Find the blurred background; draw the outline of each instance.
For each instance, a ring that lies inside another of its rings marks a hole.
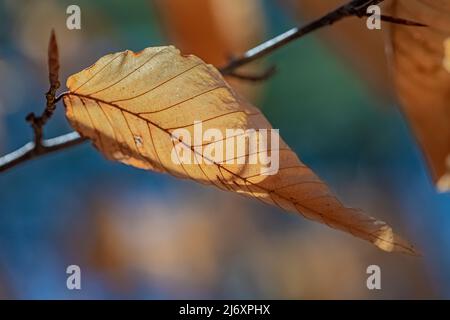
[[[254,84],[231,79],[231,84],[259,107],[304,162],[326,181],[346,205],[361,208],[372,215],[388,222],[424,254],[419,258],[381,252],[363,241],[256,201],[164,175],[148,172],[105,160],[89,143],[29,162],[0,175],[0,297],[8,299],[91,299],[189,299],[200,298],[311,299],[450,298],[450,199],[448,194],[438,194],[429,178],[425,162],[393,96],[385,59],[382,31],[368,31],[363,20],[352,19],[328,30],[315,33],[280,50],[264,61],[245,67],[247,72],[258,72],[271,65],[277,66],[277,73],[266,82]],[[194,53],[210,63],[221,67],[230,58],[279,33],[327,12],[343,1],[275,0],[219,0],[51,1],[1,0],[0,8],[0,154],[6,154],[30,140],[32,132],[23,118],[30,112],[41,112],[48,87],[46,57],[50,29],[55,28],[59,44],[62,82],[70,75],[83,69],[105,54],[129,49],[137,51],[149,46],[175,44],[186,53]],[[47,138],[70,131],[61,104],[44,132]],[[79,265],[82,272],[82,290],[67,290],[66,285],[66,267],[73,264]],[[382,290],[368,291],[366,268],[372,264],[381,266]],[[71,3],[81,7],[81,30],[68,30],[66,9]]]

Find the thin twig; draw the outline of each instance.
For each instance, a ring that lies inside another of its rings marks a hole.
[[[276,66],[272,66],[267,69],[262,72],[263,73],[256,74],[246,73],[237,71],[233,71],[227,74],[230,78],[231,77],[238,79],[247,81],[256,82],[265,81],[271,77],[276,73]]]
[[[8,154],[0,158],[0,172],[5,171],[17,165],[32,159],[38,157],[64,149],[80,144],[87,139],[81,137],[77,132],[72,132],[54,138],[41,141],[41,148],[36,148],[35,142],[30,142],[15,151]]]
[[[361,17],[366,16],[366,11],[369,6],[379,4],[385,0],[353,0],[320,18],[300,28],[294,28],[249,50],[240,57],[232,60],[225,66],[220,68],[221,74],[234,76],[248,79],[250,77],[236,72],[236,69],[271,53],[277,49],[316,30],[326,26],[329,26],[345,18],[353,16]],[[54,88],[55,84],[52,72],[52,59],[50,53],[54,36],[53,32],[49,47],[49,56],[50,78],[51,87],[47,95],[47,104],[44,112],[39,118],[30,113],[28,120],[32,123],[35,134],[35,141],[28,143],[21,148],[0,158],[0,172],[5,171],[21,163],[41,156],[50,153],[77,145],[87,140],[81,137],[75,132],[67,134],[48,140],[43,140],[42,128],[52,115],[55,108],[56,104],[68,92],[64,92],[55,98],[56,89]],[[390,22],[408,25],[417,25],[417,23],[391,17],[383,16],[383,20]],[[53,64],[53,73],[55,70],[55,64]],[[59,69],[59,62],[56,67]]]
[[[399,24],[408,26],[423,27],[428,27],[428,25],[421,23],[401,18],[394,17],[383,15],[381,15],[380,18],[383,21],[394,24]]]
[[[59,76],[59,68],[60,70],[58,47],[54,30],[52,29],[48,49],[48,59],[49,79],[50,87],[46,95],[46,107],[40,116],[37,116],[33,113],[27,114],[26,121],[30,123],[34,132],[34,149],[43,149],[43,129],[48,120],[51,118],[56,108],[56,90],[60,87]]]
[[[245,52],[242,56],[232,60],[225,66],[220,69],[222,74],[227,75],[231,73],[238,68],[272,52],[279,48],[284,46],[295,40],[324,27],[329,26],[347,17],[356,16],[360,17],[365,14],[369,6],[379,4],[385,0],[353,0],[320,18],[300,28],[296,27],[289,30]]]

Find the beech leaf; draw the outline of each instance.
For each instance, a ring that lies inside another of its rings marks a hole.
[[[279,153],[279,167],[276,174],[263,174],[263,163],[230,163],[213,159],[207,151],[208,147],[222,145],[227,138],[192,144],[174,133],[179,129],[185,129],[194,137],[196,133],[194,123],[201,120],[204,133],[209,129],[221,129],[225,138],[227,129],[272,129],[271,125],[259,110],[233,91],[216,68],[206,64],[194,55],[184,56],[173,46],[148,48],[138,53],[127,51],[106,55],[90,67],[68,78],[67,85],[69,92],[63,97],[68,121],[81,135],[92,140],[96,148],[108,158],[140,168],[168,173],[181,178],[186,178],[224,190],[238,193],[304,216],[368,241],[386,251],[398,251],[415,255],[413,247],[395,234],[389,225],[366,215],[361,210],[344,207],[324,183],[306,166],[299,159],[281,138],[277,149],[272,143],[266,147],[272,155]],[[182,144],[189,157],[194,158],[199,163],[187,164],[178,164],[172,160],[174,146]],[[251,157],[250,152],[246,148],[245,157]]]
[[[393,73],[398,95],[403,107],[404,112],[426,157],[433,179],[437,186],[438,190],[443,192],[450,190],[450,66],[449,62],[450,14],[450,0],[393,0],[389,9],[391,15],[426,24],[429,27],[411,27],[399,25],[390,25],[390,49]]]

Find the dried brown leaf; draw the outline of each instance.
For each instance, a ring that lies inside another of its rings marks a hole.
[[[397,25],[390,25],[391,58],[394,78],[396,84],[398,95],[402,103],[404,112],[429,164],[431,174],[439,191],[450,191],[450,69],[448,64],[450,31],[450,0],[394,0],[390,5],[390,14],[429,25],[425,28],[420,28]]]
[[[302,163],[294,152],[280,139],[279,150],[268,148],[273,153],[279,152],[279,171],[274,175],[261,175],[262,164],[231,164],[210,159],[205,146],[223,144],[224,140],[218,140],[205,144],[201,152],[184,141],[179,142],[173,131],[179,128],[185,128],[194,136],[193,122],[202,120],[203,132],[211,128],[219,128],[225,137],[225,129],[270,129],[271,125],[258,109],[254,107],[235,93],[214,67],[193,56],[182,56],[178,50],[171,46],[147,48],[139,53],[127,51],[104,56],[92,66],[70,77],[67,82],[69,92],[64,98],[67,116],[71,124],[81,135],[91,139],[96,147],[107,157],[136,167],[169,173],[180,178],[187,178],[225,190],[239,193],[305,216],[368,241],[386,251],[399,251],[411,254],[416,253],[410,245],[393,233],[391,226],[366,215],[360,210],[344,207],[328,188],[309,168]],[[210,163],[183,165],[172,162],[171,155],[174,141],[185,144],[190,156]],[[247,149],[245,157],[250,155]]]

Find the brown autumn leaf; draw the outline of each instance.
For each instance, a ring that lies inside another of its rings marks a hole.
[[[207,143],[190,142],[174,132],[183,127],[190,135],[195,136],[195,121],[202,121],[203,132],[216,128],[224,132],[228,129],[271,129],[271,125],[257,108],[251,105],[235,93],[214,67],[193,56],[183,56],[173,46],[148,48],[138,53],[127,51],[104,56],[92,66],[70,77],[67,81],[68,93],[63,97],[67,116],[72,126],[83,136],[91,139],[96,147],[107,157],[136,167],[169,173],[180,178],[187,178],[225,190],[239,193],[305,216],[368,241],[386,251],[397,251],[414,254],[414,249],[406,242],[393,233],[392,228],[385,223],[365,215],[361,210],[344,207],[323,182],[306,166],[302,163],[294,152],[280,139],[278,148],[271,148],[272,143],[265,148],[273,155],[279,154],[279,169],[275,175],[263,175],[263,165],[261,160],[254,164],[230,163],[213,158],[211,148],[220,148],[227,139],[212,139]],[[181,144],[189,158],[206,163],[178,164],[172,160],[172,149]],[[246,148],[244,158],[253,156]],[[229,138],[237,141],[239,134],[235,134]]]
[[[391,15],[400,17],[426,24],[428,27],[422,28],[390,25],[390,52],[393,70],[393,74],[399,98],[402,104],[404,112],[413,130],[429,164],[431,174],[439,191],[450,191],[450,70],[448,66],[448,46],[450,35],[450,0],[395,0],[390,3],[389,10]]]

